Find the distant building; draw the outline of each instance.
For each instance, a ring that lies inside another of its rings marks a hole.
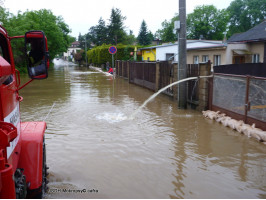
[[[154,39],[151,44],[154,45],[161,45],[162,44],[162,40],[158,39]]]
[[[230,64],[253,63],[266,63],[266,19],[265,21],[254,27],[246,32],[234,35],[226,41],[206,40],[187,40],[187,64],[197,64],[201,62],[206,62],[210,60],[212,64],[212,66],[216,66]],[[142,53],[142,57],[143,61],[164,61],[171,60],[178,63],[178,42],[175,43],[172,43],[148,47],[142,48],[140,50]]]
[[[76,41],[72,43],[71,44],[69,48],[68,48],[67,52],[64,52],[64,59],[66,60],[70,60],[74,62],[74,54],[76,54],[78,50],[81,50],[81,48],[79,48],[80,42]]]
[[[231,64],[252,63],[266,63],[266,20],[263,20],[265,21],[261,23],[247,31],[243,33],[234,34],[231,38],[229,38],[227,42],[228,44],[226,55],[226,58],[228,62],[227,64]]]
[[[192,63],[197,64],[200,62],[207,62],[208,60],[212,60],[212,57],[216,56],[219,61],[217,63],[221,64],[221,54],[225,55],[225,51],[226,45],[222,41],[204,40],[187,40],[187,63],[192,64]],[[140,49],[142,53],[142,57],[143,61],[166,61],[171,60],[175,62],[178,62],[178,42],[176,43],[172,43],[155,46],[143,48]],[[219,51],[221,50],[222,52]],[[215,55],[220,55],[218,56]]]
[[[187,63],[189,64],[193,64],[204,63],[210,61],[212,64],[212,66],[217,66],[226,64],[226,52],[227,44],[222,41],[221,41],[202,40],[202,42],[198,42],[194,44],[188,45],[187,52]]]
[[[80,42],[78,41],[76,41],[71,44],[71,48],[78,48],[80,46]]]

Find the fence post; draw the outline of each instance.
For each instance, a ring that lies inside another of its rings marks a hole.
[[[173,63],[174,66],[172,67],[174,68],[173,71],[174,79],[173,77],[173,82],[179,81],[178,80],[178,63]],[[176,84],[174,87],[173,85],[173,95],[174,101],[177,101],[178,97],[178,89],[176,88],[178,88]]]
[[[128,81],[130,84],[130,61],[126,61],[128,72]]]
[[[144,79],[145,67],[145,63],[141,63],[142,71],[142,85],[141,85],[143,88],[144,84]]]
[[[126,61],[127,69],[127,74],[128,82],[130,82],[130,78],[129,65],[129,61]]]
[[[160,62],[156,62],[155,78],[155,91],[156,93],[159,89],[160,75]]]
[[[121,77],[125,78],[124,77],[124,61],[121,61]]]
[[[199,106],[195,109],[201,111],[202,111],[207,109],[208,105],[208,94],[209,90],[208,85],[209,79],[205,78],[199,80],[199,88],[198,86],[199,92]],[[211,73],[211,65],[210,60],[208,63],[200,64],[199,68],[200,66],[199,76],[209,76]]]
[[[116,74],[118,78],[119,76],[119,71],[120,61],[118,60],[116,60],[116,67],[117,65],[116,70]]]

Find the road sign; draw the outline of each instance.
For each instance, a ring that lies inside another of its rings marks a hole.
[[[115,46],[111,46],[110,48],[109,46],[109,53],[111,54],[115,54],[117,52],[117,48]]]

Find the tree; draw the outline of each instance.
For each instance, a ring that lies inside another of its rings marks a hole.
[[[132,45],[134,45],[136,41],[136,39],[135,35],[134,35],[132,30],[130,30],[129,33],[129,35],[127,35],[127,40],[126,38],[125,44]]]
[[[152,32],[150,31],[148,32],[148,36],[150,43],[155,39],[153,38],[155,38]]]
[[[62,17],[58,17],[53,14],[50,10],[42,9],[38,11],[27,11],[24,13],[18,12],[18,14],[16,15],[11,14],[2,9],[1,8],[0,12],[3,17],[4,15],[3,25],[7,30],[10,36],[20,35],[24,35],[26,31],[33,30],[42,30],[45,34],[47,38],[48,42],[49,54],[51,60],[58,54],[62,52],[66,52],[66,51],[69,46],[71,39],[69,35],[70,31],[69,27],[64,21]],[[12,40],[12,45],[15,63],[18,66],[25,67],[24,52],[24,40]]]
[[[229,28],[228,35],[230,36],[236,33],[244,32],[250,29],[261,22],[266,19],[266,0],[233,0],[227,9],[227,10],[229,14]]]
[[[111,11],[111,15],[109,21],[109,25],[106,25],[105,21],[101,18],[99,20],[97,25],[95,26],[90,27],[89,31],[87,35],[87,39],[92,43],[97,46],[101,46],[103,44],[112,44],[123,43],[127,43],[128,39],[126,32],[124,30],[124,21],[127,17],[122,16],[121,11],[118,9],[113,8]]]
[[[87,48],[88,49],[92,48],[92,42],[93,44],[92,39],[92,38],[89,34],[89,33],[82,35],[80,34],[82,33],[79,33],[78,40],[80,43],[79,47],[83,49],[85,49],[85,42],[86,40]]]
[[[13,15],[7,11],[1,6],[0,7],[0,18],[2,23],[5,24],[6,24],[9,19],[9,17],[10,19]]]
[[[138,37],[137,36],[138,43],[141,45],[145,45],[143,46],[151,44],[151,40],[152,42],[150,35],[149,37],[150,33],[149,31],[148,33],[146,22],[143,20],[141,24],[141,25]]]
[[[77,61],[79,64],[80,65],[82,61],[83,61],[87,60],[85,58],[85,51],[83,50],[82,50],[78,51],[78,52],[74,54],[74,58],[76,62]]]
[[[108,27],[108,42],[112,44],[123,43],[125,43],[126,39],[126,33],[124,30],[124,20],[127,18],[123,16],[122,17],[121,10],[117,8],[112,8],[111,13],[111,15],[109,21],[110,23]]]
[[[205,39],[212,40],[222,40],[223,38],[223,32],[225,32],[227,27],[228,17],[228,13],[224,10],[218,10],[215,6],[211,5],[202,5],[204,6],[199,6],[194,9],[193,13],[189,14],[188,13],[187,22],[187,37],[190,39],[199,39],[202,35]]]
[[[68,40],[70,44],[76,41],[76,37],[70,36],[72,35],[67,35],[68,39]]]
[[[93,26],[90,28],[87,37],[88,35],[88,40],[90,41],[97,46],[99,46],[107,42],[108,40],[108,30],[105,24],[105,22],[101,17],[98,22],[98,25],[94,26]]]
[[[163,41],[164,42],[173,42],[177,40],[177,34],[173,32],[174,26],[174,22],[179,20],[179,16],[178,15],[174,16],[170,21],[165,20],[161,25],[162,25],[162,29],[157,30],[155,34],[155,37],[157,37]]]
[[[107,36],[108,32],[107,28],[105,24],[105,22],[101,17],[98,22],[98,26],[97,24],[96,29],[97,40],[100,42],[94,44],[101,45],[107,42]]]

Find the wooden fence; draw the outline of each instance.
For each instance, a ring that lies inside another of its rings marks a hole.
[[[173,64],[166,62],[138,62],[120,61],[116,61],[117,75],[124,78],[128,79],[130,83],[133,83],[140,86],[156,91],[170,84],[174,81],[174,75],[175,71],[174,68],[174,64]],[[173,95],[173,88],[170,88],[165,91],[165,93],[171,96]]]
[[[156,91],[156,63],[154,62],[145,63],[143,62],[129,62],[129,82],[152,90],[155,91]]]
[[[147,88],[155,92],[168,85],[178,80],[178,65],[167,61],[155,62],[140,62],[120,61],[116,61],[116,72],[118,76],[127,79],[131,83]],[[208,105],[208,87],[207,80],[192,80],[187,82],[187,102],[195,108],[199,110],[205,110]],[[191,64],[187,65],[187,77],[195,77],[200,76],[210,75],[210,63],[205,63],[201,64]],[[177,86],[172,86],[174,87],[169,88],[162,93],[171,96],[176,100],[177,98]]]

